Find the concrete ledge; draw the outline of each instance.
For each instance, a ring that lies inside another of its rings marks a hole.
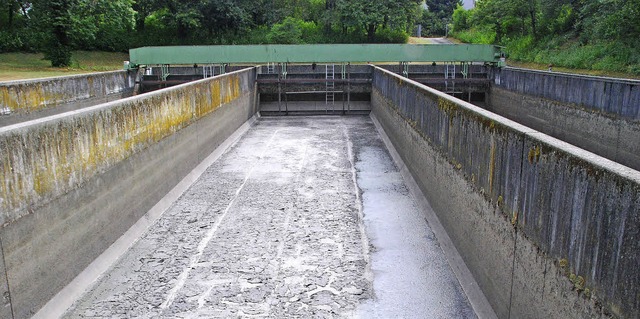
[[[630,119],[579,107],[578,105],[556,101],[523,93],[517,93],[494,85],[490,90],[486,109],[533,128],[539,131],[581,147],[599,155],[640,171],[640,121]]]
[[[560,141],[414,82],[376,68],[374,72],[372,103],[373,111],[436,212],[446,230],[500,318],[595,317],[638,317],[639,311],[640,273],[635,265],[640,264],[640,245],[636,237],[640,226],[640,173]]]
[[[611,114],[623,118],[635,120],[640,120],[640,81],[636,80],[619,79],[571,74],[513,68],[505,68],[496,75],[496,85],[505,89],[515,92],[548,99],[565,103],[571,103],[581,107],[595,111]]]
[[[14,318],[26,318],[33,314],[119,237],[166,194],[187,174],[233,132],[256,113],[255,96],[255,69],[240,71],[110,103],[7,127],[0,129],[0,169],[4,167],[2,185],[2,217],[4,224],[0,231],[11,306]]]
[[[5,116],[14,116],[37,112],[68,103],[88,99],[95,99],[104,98],[110,95],[131,92],[135,84],[135,74],[127,71],[114,71],[67,76],[29,80],[0,82],[0,119]]]

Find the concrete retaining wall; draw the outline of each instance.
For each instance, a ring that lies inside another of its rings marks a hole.
[[[625,118],[613,114],[600,112],[582,108],[576,105],[508,90],[498,86],[493,86],[489,91],[486,109],[501,115],[542,132],[637,170],[640,170],[640,120]],[[636,106],[640,110],[640,100]]]
[[[586,109],[612,114],[623,118],[640,120],[640,81],[579,75],[512,68],[505,68],[496,75],[496,85],[510,91],[550,99],[556,101],[573,104]]]
[[[255,96],[255,69],[236,72],[122,100],[11,126],[0,128],[0,213],[0,242],[4,265],[0,272],[0,295],[5,296],[0,307],[0,318],[24,318],[30,316],[71,280],[135,222],[203,159],[242,124],[256,113]]]
[[[376,68],[374,72],[372,100],[373,115],[378,119],[431,204],[451,238],[500,318],[592,318],[613,316],[634,318],[640,316],[640,242],[640,173],[434,90]]]
[[[135,73],[124,71],[115,71],[49,78],[33,80],[0,82],[0,114],[9,115],[21,115],[40,111],[72,102],[81,100],[102,98],[111,95],[132,92],[135,84]]]

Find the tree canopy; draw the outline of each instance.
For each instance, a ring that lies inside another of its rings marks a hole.
[[[577,68],[613,70],[640,74],[640,45],[637,40],[640,36],[640,0],[478,0],[476,8],[468,11],[459,6],[453,14],[453,26],[457,37],[468,42],[495,43],[507,46],[512,57],[520,60],[544,63],[550,63]]]
[[[129,48],[152,45],[207,44],[375,42],[405,42],[421,14],[418,0],[384,0],[376,1],[354,0],[36,0],[30,1],[0,0],[0,52],[21,51],[41,51],[57,66],[69,65],[71,50],[81,49],[90,50],[125,51]]]

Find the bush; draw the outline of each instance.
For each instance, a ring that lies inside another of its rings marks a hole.
[[[535,42],[533,36],[529,35],[518,37],[505,39],[502,44],[507,47],[509,54],[510,58],[518,60],[527,61],[532,61],[536,55],[538,50],[535,47]]]
[[[301,24],[302,38],[304,43],[322,43],[327,41],[323,34],[321,27],[314,22],[302,22]]]
[[[627,67],[627,72],[637,75],[640,75],[640,63],[636,64],[634,64]]]
[[[274,24],[271,29],[271,30],[267,35],[267,40],[269,43],[280,44],[299,44],[303,43],[302,34],[303,36],[303,27],[304,21],[296,18],[291,17],[287,17],[282,23]]]
[[[383,28],[376,31],[375,37],[375,42],[382,43],[406,43],[409,37],[408,33],[402,30],[394,30],[387,28]]]
[[[37,52],[42,44],[45,40],[43,34],[33,31],[29,29],[26,29],[19,33],[15,32],[4,31],[0,31],[0,53],[7,52]]]
[[[459,31],[452,33],[453,37],[465,43],[480,44],[494,44],[496,39],[496,35],[494,31],[490,30],[472,28],[467,30]]]
[[[462,31],[469,28],[469,22],[471,19],[472,11],[465,10],[464,7],[458,4],[457,8],[454,11],[452,16],[453,26],[453,32]]]
[[[71,65],[71,59],[72,53],[70,47],[57,44],[53,44],[45,48],[44,57],[46,60],[50,60],[53,67],[65,67]]]
[[[5,31],[0,31],[0,53],[9,52],[13,52],[20,51],[23,46],[22,40],[19,35]]]

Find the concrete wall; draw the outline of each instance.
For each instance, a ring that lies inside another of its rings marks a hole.
[[[504,68],[496,76],[496,86],[510,91],[576,105],[578,107],[594,111],[612,114],[616,116],[629,119],[640,120],[640,81],[579,75],[512,68]]]
[[[114,71],[41,79],[33,80],[0,82],[0,120],[7,116],[23,116],[37,112],[41,112],[51,108],[72,102],[89,99],[98,99],[112,95],[132,92],[135,84],[135,73],[124,71]]]
[[[494,86],[490,88],[485,108],[496,113],[552,136],[637,170],[640,170],[640,120],[627,118],[612,114],[583,108],[575,104],[562,102],[505,89],[499,86]],[[636,108],[640,110],[640,101],[637,101]],[[584,94],[589,95],[590,91]]]
[[[500,318],[594,318],[611,316],[637,318],[640,314],[640,242],[640,173],[464,102],[452,98],[442,93],[376,68],[374,72],[372,100],[373,115],[378,119],[431,204],[451,238]]]
[[[255,69],[248,69],[114,102],[11,126],[0,128],[0,225],[0,245],[4,263],[0,273],[0,295],[5,296],[0,312],[1,318],[24,318],[30,316],[63,287],[124,232],[215,148],[256,112],[255,97]]]

